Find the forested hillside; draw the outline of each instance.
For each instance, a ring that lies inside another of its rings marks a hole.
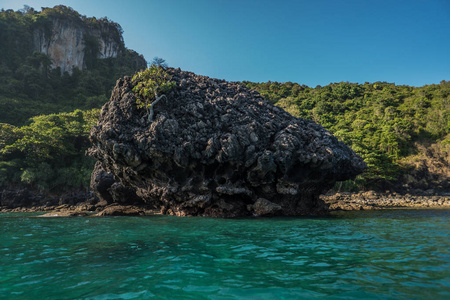
[[[81,15],[69,7],[60,5],[53,8],[44,8],[40,12],[28,7],[18,11],[8,10],[0,12],[0,188],[26,187],[36,191],[54,193],[88,188],[94,161],[83,154],[89,145],[88,137],[91,126],[95,124],[100,108],[108,99],[117,79],[126,75],[132,75],[137,71],[146,67],[145,59],[134,51],[125,48],[120,25],[105,18],[98,19]],[[68,47],[52,49],[52,44],[59,43]],[[71,53],[79,57],[57,56],[62,53]],[[61,67],[67,68],[72,65],[78,65],[65,72]],[[41,48],[52,55],[35,50]],[[75,38],[80,40],[70,39],[70,30]]]
[[[369,166],[368,171],[355,180],[339,185],[335,189],[354,190],[371,188],[386,189],[394,188],[412,191],[416,189],[426,190],[431,189],[445,190],[449,188],[450,170],[450,82],[444,80],[440,83],[421,87],[398,86],[392,83],[381,82],[360,84],[342,82],[314,88],[289,82],[285,83],[272,82],[262,83],[243,82],[248,87],[258,90],[266,99],[279,106],[295,116],[313,120],[322,125],[362,156]]]
[[[40,12],[28,7],[20,11],[6,10],[0,11],[0,122],[18,125],[24,125],[29,118],[37,115],[64,112],[69,112],[79,109],[83,110],[101,107],[107,100],[117,79],[125,75],[133,75],[136,71],[146,67],[145,59],[132,50],[126,49],[122,37],[122,30],[120,25],[105,18],[100,19],[84,17],[69,7],[60,5],[53,8],[44,8]],[[69,47],[75,47],[78,43],[84,52],[71,51],[80,56],[81,62],[77,62],[75,58],[66,58],[57,56],[67,49],[55,49],[53,57],[35,50],[41,48],[47,50],[56,34],[61,43],[65,43]],[[108,35],[107,39],[118,49],[115,51],[116,57],[107,57],[103,58],[100,52],[102,41],[93,34],[102,35]],[[61,67],[55,67],[55,60],[64,62],[72,59],[81,67],[71,69],[70,72],[62,72]],[[66,32],[73,28],[74,35],[84,33],[80,41],[64,40]]]

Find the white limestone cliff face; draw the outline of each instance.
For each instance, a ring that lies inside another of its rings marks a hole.
[[[99,49],[98,58],[104,58],[117,57],[120,51],[122,45],[113,38],[113,33],[107,32],[112,29],[107,26],[100,26],[97,28],[88,28],[82,23],[70,20],[64,20],[57,18],[51,20],[53,24],[50,37],[44,30],[38,29],[33,32],[33,37],[34,51],[45,53],[51,58],[53,68],[61,67],[61,74],[67,71],[70,75],[74,67],[85,70],[86,66],[85,55],[86,57],[84,38],[86,34],[97,38],[99,43]]]
[[[113,57],[113,58],[117,57],[120,51],[121,47],[121,45],[112,39],[110,38],[104,39],[106,38],[100,38],[100,58],[109,58]],[[100,32],[98,36],[101,36]]]

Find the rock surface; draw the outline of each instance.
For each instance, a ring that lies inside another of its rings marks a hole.
[[[107,207],[103,210],[95,215],[96,216],[142,216],[146,213],[142,210],[127,206],[123,206],[117,205],[119,206],[113,206]]]
[[[282,212],[282,207],[279,205],[269,201],[268,200],[263,198],[259,198],[253,205],[253,207],[249,207],[248,210],[253,211],[256,216],[276,215]]]
[[[111,178],[125,187],[132,188],[141,200],[164,213],[181,216],[194,215],[221,217],[232,217],[254,215],[296,215],[319,214],[327,210],[318,196],[333,186],[335,182],[351,178],[363,171],[366,166],[362,159],[322,127],[312,122],[293,117],[283,110],[267,102],[255,91],[245,88],[241,85],[169,68],[168,72],[176,84],[154,108],[154,122],[148,122],[146,110],[137,108],[135,94],[131,91],[135,84],[129,76],[118,80],[110,100],[102,109],[98,123],[92,130],[90,138],[94,146],[87,152],[99,161],[95,172],[106,172],[90,185],[103,186],[103,179],[108,181],[105,186],[112,185]],[[93,189],[98,196],[100,192]]]
[[[91,189],[95,194],[97,196],[100,203],[104,203],[105,205],[113,203],[126,204],[143,204],[143,200],[136,195],[136,190],[130,187],[124,185],[114,179],[113,175],[104,171],[100,163],[97,162],[94,168],[93,172],[91,176],[91,183],[90,185]]]
[[[87,213],[83,212],[71,211],[64,211],[62,212],[50,212],[43,215],[37,216],[40,217],[45,217],[43,218],[50,217],[83,217],[88,216]]]
[[[400,194],[387,192],[388,193],[378,193],[374,191],[365,191],[367,192],[351,193],[338,193],[331,195],[322,195],[321,199],[325,201],[329,207],[330,211],[370,210],[398,208],[446,208],[450,207],[450,195],[435,195],[431,196],[421,195]]]
[[[95,26],[81,18],[61,16],[50,16],[51,24],[49,30],[41,26],[35,26],[32,30],[33,45],[34,51],[42,52],[48,55],[52,62],[51,68],[60,68],[62,75],[65,71],[72,75],[73,68],[77,68],[81,70],[87,68],[86,59],[87,54],[86,45],[86,39],[94,40],[97,47],[97,57],[102,59],[109,58],[116,58],[125,52],[121,30],[116,23],[110,22],[97,22]],[[137,65],[145,67],[146,63],[144,57],[136,55]],[[65,10],[70,10],[70,8],[65,8]],[[130,52],[131,55],[135,55]]]

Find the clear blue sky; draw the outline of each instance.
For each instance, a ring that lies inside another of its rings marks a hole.
[[[269,80],[282,82],[291,81],[310,86],[325,85],[334,82],[346,81],[359,83],[381,81],[418,86],[450,80],[450,0],[271,0],[119,0],[0,0],[0,8],[18,10],[26,4],[38,10],[60,4],[69,6],[86,16],[106,17],[122,25],[126,46],[142,54],[150,62],[154,56],[165,58],[169,65],[212,77],[235,81],[246,80],[260,82]]]

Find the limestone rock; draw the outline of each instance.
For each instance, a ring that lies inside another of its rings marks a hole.
[[[58,212],[51,212],[38,216],[39,217],[45,217],[43,218],[52,217],[82,217],[87,216],[87,213],[83,212],[71,211],[62,211]]]
[[[254,213],[258,216],[275,215],[281,212],[283,208],[279,205],[269,201],[268,200],[263,198],[259,198],[254,204],[253,207]]]
[[[110,192],[109,193],[109,189],[115,182],[113,175],[108,173],[102,169],[101,164],[97,162],[91,175],[90,188],[99,199],[100,202],[105,202],[109,204],[113,202],[113,198]]]
[[[94,170],[91,176],[91,183],[90,185],[91,189],[97,197],[100,203],[105,203],[104,205],[113,203],[126,204],[142,204],[142,199],[137,196],[135,189],[124,185],[120,182],[116,181],[112,175],[103,170],[102,166],[98,161],[94,168]]]
[[[65,72],[72,74],[72,68],[85,69],[87,64],[87,40],[95,41],[98,46],[97,57],[102,59],[109,58],[115,58],[126,52],[123,42],[122,34],[117,24],[110,22],[99,22],[97,26],[93,26],[81,18],[71,18],[60,16],[50,16],[51,24],[49,29],[41,26],[36,26],[32,31],[33,50],[47,54],[52,61],[52,68],[60,68],[61,74]],[[136,54],[137,65],[142,66],[146,65],[144,58]]]
[[[107,207],[103,210],[94,216],[138,216],[146,214],[142,211],[135,208],[124,206],[109,206],[111,207]]]
[[[154,108],[154,122],[148,122],[147,111],[136,106],[136,95],[131,91],[136,83],[129,76],[118,80],[110,100],[102,109],[98,123],[92,130],[90,136],[93,146],[88,153],[99,161],[99,167],[113,176],[114,180],[136,191],[136,195],[146,203],[160,209],[162,213],[178,215],[195,215],[227,217],[254,215],[255,204],[262,197],[279,208],[268,214],[299,215],[323,212],[323,202],[317,197],[333,186],[336,181],[347,180],[362,172],[366,166],[362,159],[322,127],[312,122],[293,117],[282,109],[267,102],[257,92],[243,87],[239,84],[211,78],[169,68],[168,72],[176,84]]]

